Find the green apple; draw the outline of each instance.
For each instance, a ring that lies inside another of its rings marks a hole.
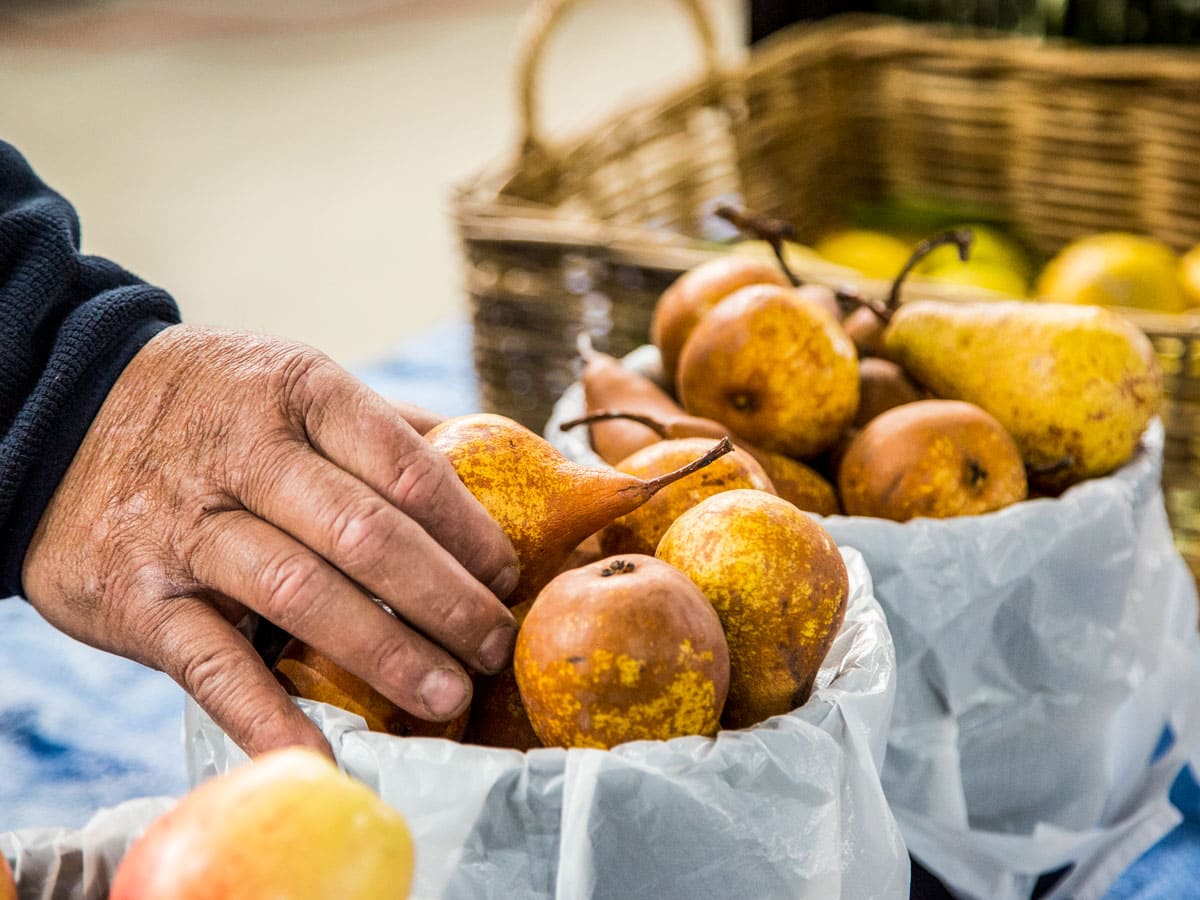
[[[404,818],[364,785],[339,771],[330,761],[313,750],[296,747],[266,753],[249,764],[201,784],[152,824],[121,861],[111,887],[110,900],[264,900],[395,900],[408,897],[413,869],[413,846]]]

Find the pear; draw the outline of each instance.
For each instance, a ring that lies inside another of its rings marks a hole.
[[[327,703],[361,716],[371,731],[401,736],[443,737],[452,740],[461,740],[467,725],[468,710],[449,722],[431,722],[423,720],[398,707],[364,681],[343,669],[327,657],[294,637],[288,642],[273,669],[276,678],[291,695]]]
[[[0,900],[17,900],[16,886],[12,870],[6,857],[0,853]]]
[[[908,403],[923,399],[924,395],[901,368],[891,361],[876,357],[867,357],[859,361],[860,387],[860,402],[853,424],[854,428],[861,428],[884,411]]]
[[[1109,474],[1132,457],[1147,423],[1158,412],[1162,397],[1162,372],[1148,337],[1125,318],[1102,307],[1015,301],[956,303],[929,300],[905,303],[896,310],[884,333],[885,353],[935,396],[974,403],[993,415],[1014,439],[1028,468],[1031,483],[1054,492],[1086,478]]]
[[[841,510],[833,485],[814,469],[802,462],[775,452],[763,450],[743,441],[737,441],[734,446],[748,452],[762,468],[778,495],[804,510],[823,515],[833,515]],[[676,415],[663,420],[622,410],[598,410],[582,418],[562,423],[560,427],[565,430],[587,424],[594,428],[599,424],[632,420],[663,440],[690,437],[720,437],[728,430],[715,421],[686,414],[682,409],[676,408]]]
[[[790,289],[758,284],[738,291],[721,301],[696,325],[681,354],[676,387],[682,405],[690,414],[716,420],[729,427],[736,437],[759,447],[803,459],[817,454],[833,445],[854,417],[859,401],[858,363],[856,349],[834,317],[816,305],[798,300]]]
[[[662,535],[678,516],[705,498],[719,492],[741,488],[763,490],[775,494],[775,489],[764,470],[746,450],[736,447],[733,451],[705,468],[666,487],[643,505],[606,526],[600,531],[600,544],[604,556],[635,553],[652,556]],[[636,452],[615,467],[619,471],[645,479],[675,470],[704,451],[712,442],[705,438],[680,438],[661,441]]]
[[[366,786],[343,773],[330,761],[312,749],[294,747],[265,753],[246,765],[200,784],[150,825],[119,863],[109,894],[110,900],[261,900],[268,897],[282,900],[402,900],[409,895],[414,863],[412,839],[404,819]]]
[[[977,406],[965,402],[933,399],[908,403],[883,412],[855,436],[844,453],[839,468],[839,487],[846,514],[904,521],[917,517],[940,518],[988,513],[1024,499],[1027,492],[1025,468],[1015,442],[995,418]]]
[[[809,696],[818,671],[843,620],[849,591],[849,576],[835,541],[818,522],[782,499],[760,491],[736,490],[713,495],[680,516],[661,539],[655,556],[686,574],[711,602],[721,620],[729,647],[731,672],[729,692],[722,720],[724,727],[744,728],[802,705]]]
[[[567,459],[547,441],[510,418],[480,412],[446,420],[427,432],[426,439],[448,458],[462,481],[506,533],[516,550],[521,570],[517,586],[505,601],[510,607],[534,596],[556,574],[573,550],[587,537],[615,519],[636,509],[667,485],[707,465],[734,448],[728,438],[721,441],[707,453],[675,471],[646,480],[605,467],[584,466]]]
[[[777,263],[740,254],[733,254],[708,260],[682,274],[663,293],[656,304],[650,330],[652,343],[660,350],[664,375],[673,384],[680,353],[691,332],[703,316],[720,301],[742,287],[755,284],[772,284],[789,288],[790,282]]]
[[[513,661],[517,682],[533,728],[546,746],[609,748],[632,740],[663,740],[686,735],[711,735],[716,732],[728,687],[730,668],[728,649],[718,616],[698,588],[683,573],[650,556],[631,555],[609,558],[559,575],[540,592],[518,635]]]

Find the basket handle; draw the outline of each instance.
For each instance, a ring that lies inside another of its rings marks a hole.
[[[520,146],[522,154],[546,153],[546,146],[541,137],[541,127],[538,111],[538,70],[547,40],[560,22],[564,13],[579,0],[536,0],[524,16],[518,41],[517,80],[519,109],[521,118]],[[701,0],[677,0],[688,14],[700,42],[707,78],[711,81],[716,80],[720,71],[715,32],[710,14]]]

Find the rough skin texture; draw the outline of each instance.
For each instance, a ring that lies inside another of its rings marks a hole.
[[[702,591],[719,614],[729,645],[731,672],[730,687],[722,722],[728,728],[747,727],[800,706],[808,698],[817,673],[844,618],[849,589],[848,573],[835,542],[819,523],[784,500],[761,492],[740,490],[723,493],[707,499],[680,517],[662,538],[656,556],[684,572]]]
[[[697,325],[682,352],[677,379],[679,397],[688,413],[717,420],[730,428],[734,435],[760,448],[799,458],[811,457],[833,446],[852,420],[859,404],[858,352],[841,327],[827,311],[796,298],[789,290],[759,284],[738,291],[716,305]]]
[[[719,620],[702,594],[682,573],[649,556],[631,555],[608,558],[556,577],[538,597],[519,634],[514,662],[518,685],[535,732],[547,746],[608,748],[633,740],[664,739],[693,734],[715,734],[728,688],[729,654]]]
[[[900,307],[884,334],[886,354],[938,397],[972,402],[992,414],[1015,439],[1035,484],[1048,490],[1060,490],[1080,480],[1110,473],[1130,459],[1146,426],[1162,404],[1162,374],[1150,342],[1140,330],[1114,312],[1098,307],[1012,301],[963,304],[916,300]]]

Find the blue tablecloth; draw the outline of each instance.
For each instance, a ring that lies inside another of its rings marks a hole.
[[[21,599],[0,600],[0,832],[30,826],[81,827],[96,811],[134,797],[181,793],[187,788],[181,740],[182,692],[169,678],[136,664],[87,647],[51,628]],[[385,359],[356,368],[355,373],[383,395],[416,403],[449,416],[478,409],[468,324],[455,321],[434,328],[419,338],[404,343]],[[1187,771],[1176,783],[1172,796],[1186,820],[1138,861],[1110,891],[1106,900],[1177,900],[1200,896],[1200,789]]]

